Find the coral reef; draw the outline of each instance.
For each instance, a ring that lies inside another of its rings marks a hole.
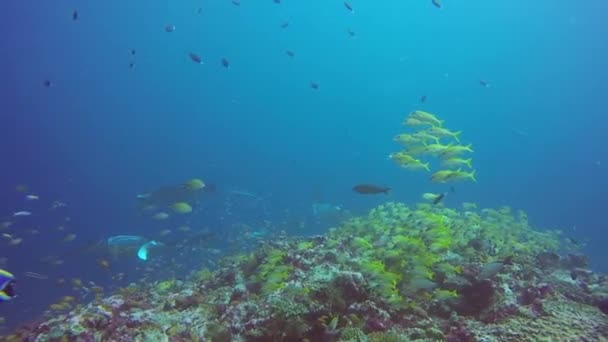
[[[577,254],[560,255],[559,233],[550,231],[538,231],[531,228],[524,212],[512,213],[511,208],[476,210],[470,203],[461,211],[424,204],[411,208],[392,202],[373,209],[367,216],[350,219],[326,235],[307,238],[284,237],[262,242],[253,252],[224,258],[215,271],[205,270],[193,272],[189,279],[136,284],[68,311],[57,312],[43,321],[20,328],[4,338],[8,341],[382,341],[539,341],[565,340],[592,341],[608,339],[608,279],[586,269],[587,259]]]

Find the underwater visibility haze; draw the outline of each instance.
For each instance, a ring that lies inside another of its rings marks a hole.
[[[1,3],[0,135],[0,337],[10,341],[44,341],[54,338],[118,340],[309,341],[425,340],[468,341],[521,341],[554,338],[608,340],[608,303],[606,201],[608,190],[607,112],[608,42],[604,36],[607,4],[598,0],[584,2],[419,0],[415,1],[311,0],[57,1],[7,0]],[[524,334],[532,320],[540,321],[537,336]],[[560,320],[575,321],[571,329],[560,330]]]

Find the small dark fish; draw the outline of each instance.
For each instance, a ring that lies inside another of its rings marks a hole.
[[[439,0],[432,0],[432,4],[436,7],[440,9],[442,8],[442,2]]]
[[[443,200],[446,195],[446,193],[442,193],[435,197],[435,198],[432,203],[435,205],[436,205]]]
[[[293,51],[289,50],[288,50],[284,53],[290,57],[294,57],[295,55],[295,54]]]
[[[348,2],[344,2],[344,4],[345,8],[351,12],[354,12],[352,7]]]
[[[427,95],[422,95],[420,98],[420,102],[423,103],[425,103],[427,99]]]
[[[230,2],[232,3],[232,4],[236,6],[240,6],[241,2],[240,4],[240,1],[234,0]]]
[[[129,64],[129,68],[133,69],[135,64],[134,62],[130,62]]]
[[[169,33],[174,32],[176,28],[174,25],[166,25],[165,27],[165,31]]]
[[[274,3],[279,4],[281,3],[281,0],[273,0]]]
[[[491,85],[488,82],[482,79],[480,79],[479,82],[481,86],[485,87],[489,87]]]
[[[567,237],[566,240],[572,244],[577,246],[580,245],[580,242],[574,239],[575,238]]]
[[[198,64],[203,64],[203,62],[200,56],[199,55],[192,52],[190,52],[189,55],[190,59],[194,62]]]
[[[280,26],[280,27],[284,29],[288,27],[290,24],[288,21],[283,22]]]
[[[230,63],[229,62],[226,58],[222,58],[221,61],[221,63],[224,68],[228,68],[230,67]]]
[[[454,186],[450,186],[450,189],[451,193],[456,193],[456,190]]]
[[[197,14],[201,14],[202,12],[202,8],[198,8],[197,10]]]
[[[319,87],[318,83],[314,82],[311,82],[310,85],[311,88],[317,90],[315,89],[319,89]]]
[[[45,80],[44,80],[42,84],[43,84],[43,86],[47,87],[47,88],[52,86],[53,85],[51,81],[47,79]]]
[[[78,20],[79,15],[78,12],[79,11],[74,10],[72,14],[72,18],[74,21]]]
[[[356,33],[350,28],[348,28],[347,33],[348,33],[350,37],[355,37],[356,35]]]
[[[136,54],[136,50],[135,49],[131,49],[130,51],[131,55],[135,55]]]
[[[388,195],[390,190],[392,190],[388,187],[380,186],[369,184],[360,184],[353,187],[352,190],[360,194],[365,194],[363,195],[372,194],[378,194],[383,193],[387,195]]]

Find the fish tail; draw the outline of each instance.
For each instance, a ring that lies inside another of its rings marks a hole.
[[[424,167],[426,171],[430,172],[430,169],[428,161],[427,163],[422,164]]]
[[[455,132],[453,135],[454,138],[459,144],[460,142],[459,136],[462,134],[462,131],[457,131],[459,132]]]
[[[470,168],[472,168],[472,158],[470,158],[466,160],[466,165]]]
[[[469,175],[469,179],[470,177],[472,181],[477,182],[475,175],[476,175],[476,170],[473,170]]]

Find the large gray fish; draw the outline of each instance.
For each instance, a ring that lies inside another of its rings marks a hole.
[[[357,193],[366,195],[369,194],[378,194],[383,193],[388,195],[388,194],[391,189],[392,188],[387,187],[370,184],[360,184],[353,187],[353,191],[357,192]]]

